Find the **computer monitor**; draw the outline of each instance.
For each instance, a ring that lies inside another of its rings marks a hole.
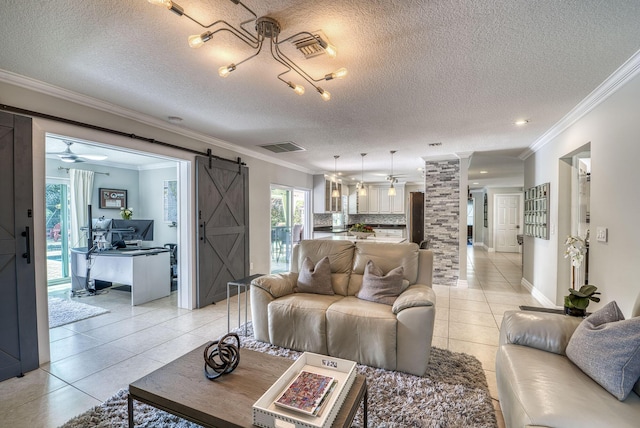
[[[117,241],[153,241],[154,237],[154,220],[144,220],[140,219],[132,220],[127,220],[113,219],[111,223],[111,242],[114,243]]]
[[[104,247],[98,243],[111,243],[111,234],[110,234],[112,219],[107,219],[103,217],[98,218],[93,218],[91,222],[91,233],[92,247],[97,245],[100,250]]]
[[[93,232],[102,231],[108,231],[111,227],[112,219],[109,218],[109,219],[102,217],[98,218],[93,218],[92,221],[92,228]]]

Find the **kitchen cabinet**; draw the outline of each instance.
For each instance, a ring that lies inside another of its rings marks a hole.
[[[353,207],[351,204],[351,197],[350,200],[349,214],[366,214],[370,212],[369,205],[369,198],[370,190],[371,186],[364,186],[367,190],[367,195],[360,195],[357,188],[354,185],[352,194],[353,198]]]
[[[387,214],[391,213],[391,199],[393,198],[388,195],[388,191],[389,187],[383,186],[378,188],[378,213],[383,214]]]
[[[313,192],[314,199],[313,206],[313,212],[317,214],[331,212],[338,212],[342,211],[342,197],[332,197],[331,195],[333,190],[337,188],[341,196],[343,191],[343,187],[342,183],[333,181],[324,175],[314,175],[313,178],[314,187]]]
[[[371,201],[369,207],[369,213],[386,214],[405,214],[405,193],[404,185],[395,184],[396,194],[395,196],[388,196],[389,186],[371,186],[371,191],[370,195],[375,195],[376,202],[375,207],[375,211],[373,211]]]
[[[363,196],[358,194],[357,190],[354,186],[349,198],[349,214],[405,214],[405,193],[404,184],[395,184],[396,196],[388,196],[389,186],[381,185],[367,185],[367,195]]]
[[[395,214],[405,214],[405,189],[404,185],[396,185],[396,196],[391,198],[392,199],[391,204],[391,212]]]
[[[368,204],[367,213],[379,213],[379,186],[368,186]]]

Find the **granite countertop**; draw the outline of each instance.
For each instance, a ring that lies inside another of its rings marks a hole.
[[[313,229],[316,232],[326,232],[341,233],[346,232],[354,225],[350,225],[337,227],[335,228],[332,226],[318,226]],[[366,224],[376,229],[399,229],[406,228],[406,224]]]
[[[400,243],[408,241],[406,238],[398,237],[369,237],[365,239],[359,239],[354,236],[330,236],[323,238],[319,238],[325,240],[346,240],[356,242],[379,242],[396,243]]]

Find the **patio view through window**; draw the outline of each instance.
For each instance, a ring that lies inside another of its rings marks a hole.
[[[306,208],[308,206],[309,192],[304,190],[293,189],[276,186],[271,187],[271,273],[285,272],[289,271],[291,253],[292,247],[302,239],[304,235],[305,224],[308,223]]]

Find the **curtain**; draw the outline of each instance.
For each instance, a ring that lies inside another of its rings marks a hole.
[[[85,246],[87,235],[87,231],[81,231],[80,229],[87,226],[88,222],[87,211],[87,206],[91,203],[93,191],[94,173],[93,171],[70,169],[69,172],[71,180],[70,192],[71,216],[70,228],[71,232],[71,243],[72,247],[80,247]]]

